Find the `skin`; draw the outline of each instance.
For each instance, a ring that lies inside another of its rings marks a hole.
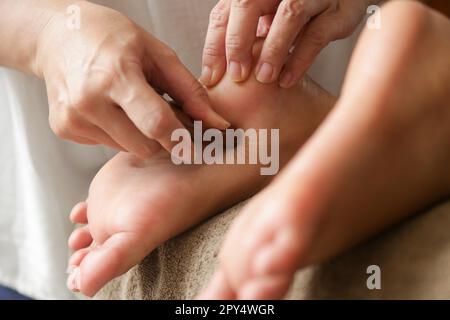
[[[383,28],[377,31],[365,30],[354,53],[342,95],[333,111],[313,137],[270,186],[251,201],[234,224],[227,235],[220,254],[220,263],[217,271],[200,297],[206,299],[280,299],[285,295],[298,269],[327,260],[450,195],[450,106],[449,87],[450,20],[414,1],[392,1],[382,8]]]
[[[256,193],[269,183],[273,177],[261,176],[258,165],[191,165],[177,166],[172,163],[169,155],[163,152],[145,162],[125,153],[120,153],[103,167],[92,182],[87,203],[81,203],[73,209],[71,216],[72,222],[86,224],[74,231],[69,240],[69,246],[75,251],[69,263],[68,287],[89,296],[94,294],[109,281],[130,269],[159,245],[212,215]],[[209,92],[214,107],[232,121],[234,128],[280,128],[280,167],[284,165],[310,136],[334,104],[335,99],[308,79],[292,90],[282,90],[275,84],[269,86],[260,84],[253,78],[239,85],[226,75],[219,85]]]
[[[162,147],[167,150],[171,149],[170,133],[174,130],[183,126],[160,94],[167,93],[180,104],[185,112],[193,118],[204,121],[208,125],[222,130],[230,125],[212,109],[205,89],[182,64],[174,52],[164,44],[117,11],[85,1],[49,0],[31,0],[27,1],[1,0],[0,5],[1,12],[9,12],[0,20],[0,64],[32,74],[45,80],[48,93],[50,111],[49,122],[56,136],[83,144],[103,144],[119,150],[128,151],[142,158],[148,158]],[[66,11],[70,5],[78,5],[81,24],[79,30],[67,27],[70,17]]]
[[[281,1],[277,0],[220,0],[211,13],[209,26],[203,53],[203,68],[201,82],[208,86],[213,86],[219,81],[227,70],[234,81],[243,81],[250,75],[252,67],[255,63],[252,58],[252,48],[258,37],[265,37],[265,42],[261,54],[258,58],[254,72],[257,80],[263,83],[279,82],[280,87],[289,88],[299,82],[322,49],[326,47],[329,42],[347,37],[352,34],[365,15],[368,6],[380,2],[367,0],[285,0]]]

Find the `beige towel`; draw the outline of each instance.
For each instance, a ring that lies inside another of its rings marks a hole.
[[[449,201],[394,228],[361,246],[327,263],[299,271],[288,298],[293,299],[335,299],[339,298],[374,299],[450,299],[450,201]],[[211,276],[217,263],[217,255],[221,241],[227,229],[244,204],[242,203],[161,246],[151,254],[140,264],[121,277],[113,281],[96,296],[97,299],[193,299]],[[367,268],[370,264],[380,266],[381,289],[368,290],[367,285]]]

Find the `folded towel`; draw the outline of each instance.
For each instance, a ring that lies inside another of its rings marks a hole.
[[[368,242],[326,263],[299,271],[289,294],[288,299],[450,299],[450,200],[391,229]],[[242,203],[210,219],[197,227],[162,245],[138,265],[121,277],[114,280],[96,295],[96,299],[193,299],[210,278],[217,264],[217,256],[221,242],[230,224],[246,203]],[[368,290],[367,283],[368,276],[367,268],[372,265],[380,266],[381,289]]]

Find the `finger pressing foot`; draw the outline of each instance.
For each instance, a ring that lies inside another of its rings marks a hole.
[[[252,270],[254,275],[263,277],[271,275],[282,274],[294,274],[300,266],[301,258],[306,246],[307,241],[299,236],[299,232],[295,228],[285,227],[285,230],[280,230],[276,236],[268,243],[258,250],[255,257]]]

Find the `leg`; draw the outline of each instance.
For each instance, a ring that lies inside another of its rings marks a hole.
[[[383,26],[379,31],[366,30],[362,36],[352,60],[343,93],[334,110],[308,144],[272,184],[250,203],[229,233],[222,250],[219,270],[202,296],[206,298],[281,298],[286,293],[296,271],[304,266],[324,261],[450,194],[450,95],[449,55],[450,51],[450,23],[447,19],[417,3],[406,1],[392,1],[382,9]]]
[[[76,222],[90,224],[75,231],[69,240],[69,245],[76,250],[70,262],[72,272],[68,280],[68,286],[87,295],[93,295],[110,280],[122,274],[141,260],[160,244],[219,211],[254,194],[269,182],[270,178],[260,175],[259,167],[254,165],[195,165],[177,166],[172,163],[168,154],[162,153],[150,160],[141,161],[128,154],[121,153],[104,166],[91,184],[88,202],[79,205],[73,210],[72,219]],[[243,84],[237,84],[228,77],[210,92],[211,99],[217,110],[232,120],[234,126],[242,128],[280,128],[280,157],[282,166],[312,133],[329,111],[335,100],[308,79],[300,86],[291,90],[281,90],[275,85],[271,86],[263,85],[252,79]],[[93,247],[89,247],[93,239],[97,244]]]

